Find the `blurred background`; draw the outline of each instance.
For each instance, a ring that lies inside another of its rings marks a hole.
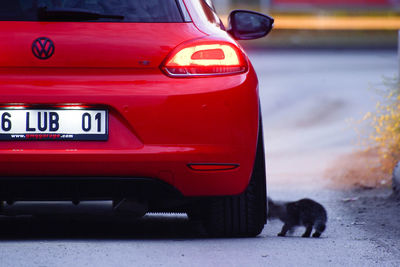
[[[248,9],[263,12],[276,18],[275,29],[269,38],[251,42],[246,44],[251,46],[286,47],[319,48],[323,47],[332,48],[395,48],[397,44],[397,31],[400,27],[400,0],[245,0],[213,0],[218,12],[225,22],[230,10],[237,9]]]
[[[213,0],[218,13],[226,26],[229,12],[235,9],[248,9],[268,14],[275,18],[275,27],[267,37],[252,41],[240,42],[247,50],[259,77],[267,160],[267,180],[273,195],[277,195],[293,185],[296,190],[300,188],[314,190],[319,187],[390,187],[393,167],[400,159],[400,114],[399,59],[397,49],[400,24],[400,0]]]

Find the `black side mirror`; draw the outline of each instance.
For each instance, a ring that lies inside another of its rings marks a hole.
[[[235,10],[230,13],[229,18],[229,22],[228,31],[235,39],[240,40],[246,40],[257,39],[265,36],[272,30],[274,22],[273,18],[263,14],[257,12],[244,10]]]

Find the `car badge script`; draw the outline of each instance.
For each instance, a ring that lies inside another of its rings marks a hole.
[[[54,54],[55,48],[53,41],[48,38],[44,37],[40,37],[40,38],[35,39],[32,45],[32,51],[34,55],[38,58],[42,60],[48,59],[49,58]]]

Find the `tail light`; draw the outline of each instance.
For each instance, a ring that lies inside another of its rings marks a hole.
[[[240,49],[232,44],[226,42],[209,40],[209,41],[198,41],[193,41],[177,47],[169,56],[161,67],[164,72],[168,75],[174,77],[210,76],[219,75],[225,75],[242,73],[248,70],[248,66],[247,61]]]

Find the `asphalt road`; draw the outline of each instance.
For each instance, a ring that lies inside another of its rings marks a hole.
[[[382,86],[383,77],[393,77],[397,71],[395,52],[375,51],[331,51],[327,52],[297,51],[263,51],[250,54],[259,75],[261,84],[260,90],[265,132],[268,175],[268,192],[272,198],[280,200],[295,200],[302,197],[311,197],[325,205],[328,212],[328,227],[320,239],[306,239],[298,237],[304,229],[297,230],[293,236],[284,238],[276,236],[282,224],[277,221],[270,222],[259,237],[248,239],[208,239],[200,225],[188,221],[185,215],[149,215],[139,221],[112,216],[110,202],[85,203],[77,207],[67,203],[44,204],[19,203],[6,209],[9,214],[33,213],[42,215],[36,218],[28,216],[18,216],[0,219],[0,266],[268,266],[400,266],[400,234],[398,227],[399,217],[387,216],[400,210],[389,190],[374,190],[366,192],[330,190],[324,172],[336,158],[351,151],[356,136],[345,119],[359,118],[374,106],[375,88]],[[49,210],[59,216],[46,216]]]

